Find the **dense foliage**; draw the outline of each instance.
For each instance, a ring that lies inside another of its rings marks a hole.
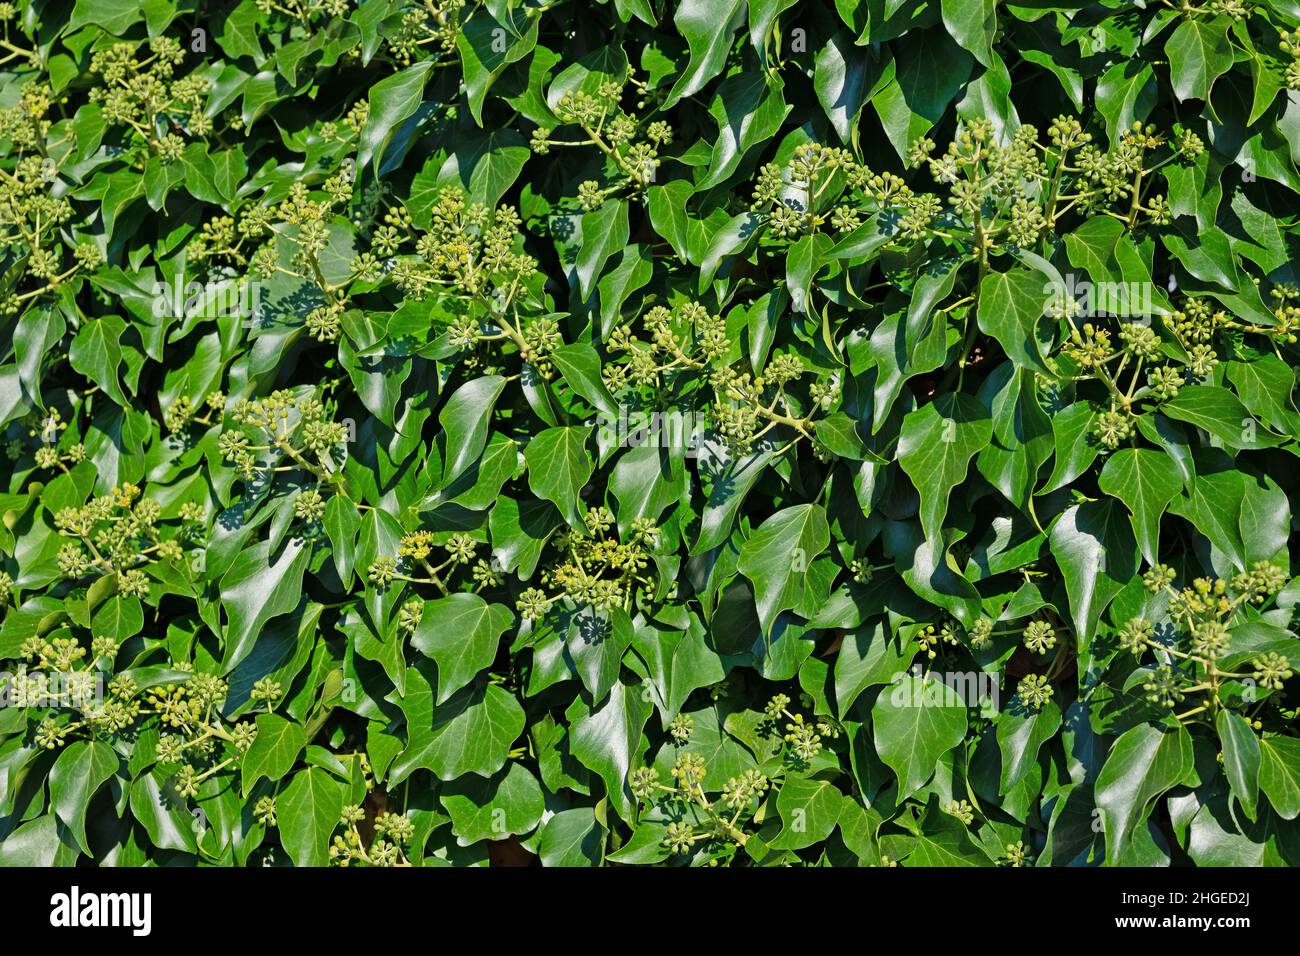
[[[1290,547],[1300,416],[1293,402],[1300,322],[1300,4],[1293,0],[474,0],[72,0],[0,2],[0,423],[6,440],[0,535],[0,863],[457,865],[539,858],[545,865],[1009,865],[1300,864],[1300,748]]]

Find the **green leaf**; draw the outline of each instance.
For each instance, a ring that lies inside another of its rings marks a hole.
[[[1224,387],[1212,385],[1190,385],[1181,389],[1177,397],[1160,405],[1160,412],[1172,418],[1186,422],[1204,430],[1230,448],[1243,449],[1267,448],[1278,444],[1283,440],[1258,425],[1237,397]]]
[[[1141,724],[1126,731],[1116,740],[1096,781],[1095,798],[1103,828],[1107,860],[1115,863],[1132,846],[1137,834],[1143,830],[1158,798],[1176,786],[1194,784],[1196,779],[1191,738],[1183,726],[1173,728]]]
[[[292,769],[308,741],[305,729],[295,722],[275,714],[258,714],[256,720],[257,734],[252,744],[244,754],[241,766],[244,796],[248,797],[259,779],[266,777],[274,782],[284,779]]]
[[[1293,820],[1300,815],[1300,739],[1289,737],[1273,736],[1259,739],[1259,750],[1260,760],[1258,774],[1259,787],[1268,798],[1274,810],[1285,820]]]
[[[586,445],[589,428],[565,426],[545,429],[532,438],[524,450],[524,456],[528,466],[529,487],[536,495],[556,505],[570,525],[578,528],[580,520],[578,508],[579,494],[593,473],[594,466]]]
[[[1047,373],[1037,338],[1036,327],[1052,291],[1044,282],[1040,273],[1021,267],[1006,273],[991,272],[984,277],[979,289],[978,324],[981,331],[994,337],[1017,366]]]
[[[842,31],[836,33],[816,56],[813,81],[815,91],[825,113],[842,142],[846,144],[856,144],[857,122],[878,71],[873,58],[863,49],[854,45],[850,35]]]
[[[488,779],[476,776],[462,777],[450,782],[441,790],[439,798],[452,820],[452,827],[460,846],[467,846],[481,840],[502,840],[512,835],[529,834],[540,822],[544,809],[544,799],[542,790],[533,774],[520,763],[513,764]]]
[[[85,818],[88,805],[99,789],[116,775],[120,763],[118,755],[108,744],[95,740],[77,740],[68,745],[60,754],[50,771],[49,780],[51,809],[62,823],[67,826],[77,844],[86,854],[90,855],[85,829]]]
[[[814,560],[829,544],[830,534],[824,510],[818,505],[804,504],[783,509],[769,518],[747,538],[741,548],[737,564],[738,570],[753,582],[760,623],[764,635],[771,636],[777,616],[783,611],[794,608],[802,601],[809,568]]]
[[[448,400],[439,415],[439,422],[443,428],[446,442],[444,455],[443,486],[448,486],[478,460],[486,444],[493,410],[506,382],[501,376],[489,375],[472,379],[460,387]]]
[[[587,867],[600,865],[603,859],[605,830],[597,820],[593,809],[589,807],[579,807],[555,813],[543,826],[538,845],[538,855],[545,867]]]
[[[1158,86],[1155,74],[1150,65],[1141,59],[1127,58],[1113,64],[1098,81],[1096,89],[1096,100],[1098,108],[1105,118],[1107,139],[1111,143],[1118,143],[1122,131],[1138,121],[1145,121],[1155,107]]]
[[[601,701],[617,681],[624,655],[633,640],[633,628],[627,612],[618,606],[607,612],[597,612],[593,609],[576,613],[570,618],[566,635],[566,647],[575,669],[594,701]]]
[[[1131,513],[1133,528],[1141,552],[1149,564],[1156,563],[1159,550],[1159,530],[1160,518],[1168,504],[1182,488],[1182,477],[1178,468],[1166,455],[1147,449],[1122,449],[1111,454],[1101,472],[1098,483],[1101,490],[1118,498],[1127,505]]]
[[[409,640],[413,646],[438,664],[438,688],[436,703],[440,705],[471,681],[495,660],[501,635],[514,624],[514,614],[502,604],[490,604],[476,594],[460,593],[426,603],[419,624]]]
[[[993,58],[992,43],[997,32],[997,20],[995,10],[995,0],[942,0],[941,8],[944,25],[952,37],[984,66],[991,66]]]
[[[926,539],[940,546],[943,540],[942,532],[950,494],[965,479],[970,459],[992,439],[992,423],[984,407],[972,397],[958,393],[939,396],[935,401],[908,414],[904,419],[900,433],[897,456],[900,465],[919,492],[921,501],[920,516]]]
[[[686,490],[686,476],[682,463],[681,452],[648,444],[630,448],[622,454],[609,479],[609,490],[618,502],[617,517],[620,531],[625,532],[636,519],[646,518],[657,522],[664,510],[681,499]]]
[[[121,386],[120,371],[123,360],[123,349],[120,341],[126,329],[126,324],[117,316],[107,316],[89,322],[79,331],[68,350],[68,361],[73,368],[83,374],[94,384],[103,389],[106,395],[120,406],[127,407],[129,403]]]
[[[240,551],[221,579],[220,588],[221,606],[228,621],[224,630],[225,656],[222,663],[223,673],[232,670],[250,653],[263,628],[271,619],[295,610],[301,599],[303,575],[311,552],[302,541],[290,539],[274,558],[271,541],[259,542]]]
[[[376,168],[380,168],[386,150],[395,129],[415,114],[422,102],[424,90],[433,66],[433,61],[424,60],[386,77],[371,87],[368,94],[369,112],[365,127],[361,130],[358,149],[358,165],[363,168],[373,160]]]
[[[603,703],[591,710],[580,700],[576,706],[577,714],[570,712],[572,723],[569,738],[569,747],[574,757],[604,780],[608,799],[621,818],[629,822],[633,821],[637,804],[628,784],[628,774],[640,762],[642,731],[651,711],[639,688],[615,681]]]
[[[995,734],[1001,757],[1001,772],[999,780],[999,793],[1008,794],[1025,779],[1036,766],[1039,752],[1043,745],[1055,735],[1061,724],[1061,711],[1055,701],[1050,701],[1037,711],[1029,713],[1004,713],[997,722]]]
[[[903,676],[879,695],[871,711],[873,736],[876,750],[883,762],[894,771],[898,779],[900,799],[919,790],[933,775],[941,757],[960,743],[967,730],[966,704],[951,687],[930,676]]]
[[[647,191],[647,209],[651,223],[659,235],[670,244],[679,259],[688,262],[692,223],[687,211],[687,201],[694,192],[694,187],[686,180],[675,180],[660,186],[651,186]]]
[[[892,45],[894,57],[871,100],[884,126],[886,134],[898,155],[903,156],[913,141],[941,121],[949,106],[968,79],[974,60],[943,31],[918,31],[911,31]]]
[[[479,9],[463,23],[456,37],[456,44],[462,62],[467,98],[475,122],[482,126],[483,105],[488,91],[508,65],[526,57],[536,44],[540,18],[521,6],[512,10],[504,10],[500,20],[488,9]]]
[[[1051,440],[1051,422],[1038,403],[1033,372],[1005,363],[992,372],[980,387],[979,399],[987,406],[993,421],[993,440],[978,453],[977,470],[1010,501],[1025,510],[1036,485],[1040,468],[1050,454]]]
[[[695,94],[709,81],[721,73],[731,46],[731,38],[742,24],[747,0],[685,0],[676,7],[673,20],[678,31],[686,41],[689,49],[689,61],[669,93],[663,108],[670,108],[680,99]]]
[[[127,29],[144,18],[144,9],[141,4],[124,0],[77,0],[66,29],[70,32],[89,24],[99,28],[108,33],[119,36],[123,35]]]
[[[633,646],[649,670],[649,676],[653,689],[653,700],[664,718],[669,720],[677,714],[695,690],[718,683],[726,677],[721,656],[708,645],[706,628],[692,615],[685,630],[656,626],[651,623],[634,626]]]
[[[1229,710],[1221,710],[1216,719],[1216,726],[1222,750],[1224,771],[1232,791],[1250,819],[1255,819],[1262,756],[1260,740],[1245,718]]]
[[[1300,437],[1300,419],[1291,397],[1295,387],[1296,372],[1276,355],[1253,355],[1249,361],[1234,360],[1227,363],[1227,374],[1237,394],[1249,412],[1258,417],[1270,428],[1293,437]]]
[[[565,382],[578,394],[609,419],[616,420],[619,416],[619,410],[601,378],[601,364],[599,356],[595,349],[583,343],[578,343],[561,347],[551,352],[549,357],[564,378]]]
[[[1077,402],[1053,417],[1052,424],[1055,447],[1055,463],[1052,471],[1042,491],[1049,492],[1064,486],[1078,477],[1093,463],[1100,451],[1100,445],[1089,438],[1098,412],[1086,402]]]
[[[576,263],[576,274],[581,294],[584,300],[592,294],[608,260],[626,246],[629,238],[628,207],[625,202],[611,199],[595,210],[584,214],[581,223],[581,243]]]
[[[129,803],[131,814],[145,829],[153,847],[193,853],[197,848],[192,818],[182,802],[175,798],[173,791],[165,791],[158,778],[156,770],[144,774],[135,781],[131,788]]]
[[[826,781],[794,776],[787,778],[777,794],[776,801],[777,810],[783,825],[782,830],[769,844],[774,849],[799,849],[819,843],[827,838],[838,822],[845,796],[832,784]]]
[[[729,78],[719,85],[709,110],[719,125],[707,174],[696,188],[703,190],[726,181],[737,169],[747,154],[757,146],[768,141],[777,133],[790,110],[783,98],[783,85],[779,79],[752,73],[742,73]]]
[[[510,747],[524,729],[524,711],[509,692],[496,685],[466,687],[444,704],[435,708],[431,682],[419,665],[408,670],[406,694],[401,698],[401,706],[407,718],[408,745],[390,768],[389,779],[398,784],[418,768],[430,769],[440,780],[450,780],[472,773],[489,778],[505,765]]]
[[[834,666],[834,678],[836,711],[842,719],[847,716],[854,702],[863,691],[872,686],[891,683],[896,676],[906,672],[919,648],[915,641],[905,640],[888,632],[882,620],[870,628],[865,628],[844,636]]]
[[[67,832],[52,812],[28,821],[17,827],[0,842],[0,867],[36,867],[73,866],[77,859],[77,849],[69,845],[62,835]]]
[[[1109,501],[1096,501],[1071,506],[1054,522],[1049,537],[1050,548],[1064,578],[1071,618],[1080,642],[1080,655],[1084,655],[1100,615],[1136,572],[1136,545],[1128,518],[1116,503]]]
[[[1164,48],[1169,61],[1170,77],[1174,92],[1179,100],[1195,99],[1208,100],[1215,80],[1232,67],[1234,60],[1233,50],[1228,35],[1229,21],[1223,16],[1186,18],[1167,40]]]
[[[419,200],[411,210],[413,221],[428,227],[432,207],[436,201],[436,187],[460,185],[471,200],[493,209],[519,177],[530,155],[526,141],[517,131],[497,129],[457,136],[454,149],[434,176],[427,165],[412,185],[413,196],[419,189]]]
[[[296,773],[287,787],[276,798],[276,821],[282,843],[295,865],[302,867],[323,867],[329,863],[328,848],[332,834],[339,823],[345,800],[344,784],[320,767],[310,767]]]

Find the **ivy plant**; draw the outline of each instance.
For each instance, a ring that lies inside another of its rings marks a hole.
[[[1300,354],[1300,3],[1289,0],[443,0],[0,1],[0,694],[0,864],[19,865],[995,866],[1300,864],[1299,643],[1291,550],[1300,424],[1294,393]]]

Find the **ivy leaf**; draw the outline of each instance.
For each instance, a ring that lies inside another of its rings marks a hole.
[[[1134,122],[1145,121],[1155,106],[1157,99],[1157,81],[1154,72],[1149,64],[1139,59],[1124,59],[1112,66],[1098,81],[1096,91],[1097,104],[1106,121],[1107,138],[1112,143],[1117,142],[1123,129],[1131,127]]]
[[[454,150],[438,170],[434,185],[441,187],[458,184],[464,188],[469,198],[490,208],[495,207],[518,178],[530,154],[526,142],[517,131],[507,130],[486,130],[480,134],[469,134],[457,137]],[[416,207],[410,210],[414,221],[428,223],[436,195],[423,190]],[[413,193],[418,186],[413,182]],[[416,182],[424,177],[423,171]],[[425,179],[422,186],[429,182]]]
[[[505,765],[510,746],[522,731],[525,723],[524,712],[512,695],[499,686],[491,685],[464,688],[445,703],[435,708],[431,681],[424,668],[418,664],[408,670],[406,694],[400,698],[409,736],[407,747],[391,766],[388,779],[398,784],[418,768],[430,769],[440,780],[450,780],[472,773],[488,778]]]
[[[1259,739],[1244,717],[1227,710],[1221,710],[1216,719],[1216,727],[1222,749],[1224,770],[1231,789],[1250,819],[1255,819],[1262,759],[1262,749]]]
[[[192,817],[171,790],[165,791],[163,784],[159,782],[156,771],[143,773],[132,785],[129,800],[129,807],[132,815],[144,828],[153,847],[192,853],[197,849]]]
[[[1259,788],[1267,795],[1274,810],[1285,820],[1293,820],[1300,815],[1300,740],[1288,737],[1274,736],[1259,739],[1260,761],[1258,775]]]
[[[842,142],[848,144],[856,143],[857,120],[868,98],[869,88],[877,72],[872,59],[865,50],[854,45],[850,34],[840,31],[835,34],[816,57],[813,80],[815,91],[825,113]]]
[[[311,554],[302,541],[289,540],[277,556],[272,557],[272,543],[268,541],[259,542],[239,552],[221,579],[220,587],[221,605],[228,621],[224,634],[226,652],[222,672],[229,672],[249,654],[263,627],[273,618],[293,611],[301,601],[302,579]]]
[[[95,740],[87,741],[79,740],[73,742],[62,751],[50,771],[49,780],[51,808],[61,822],[67,826],[77,844],[86,854],[90,856],[85,829],[85,816],[88,805],[99,789],[116,775],[120,762],[117,753],[108,744]]]
[[[785,508],[766,520],[742,545],[737,563],[738,570],[753,582],[761,627],[764,635],[771,635],[777,616],[783,611],[792,609],[802,601],[808,569],[813,561],[829,544],[830,534],[824,510],[818,505],[805,504]]]
[[[123,349],[120,341],[126,329],[126,324],[118,316],[106,316],[87,323],[77,334],[68,350],[68,360],[70,365],[104,390],[105,394],[120,406],[127,407],[129,403],[122,388],[119,370],[123,361]]]
[[[605,830],[597,820],[594,809],[583,806],[555,813],[543,826],[538,844],[538,855],[545,867],[588,867],[600,865],[604,857]]]
[[[507,66],[527,56],[536,44],[539,18],[521,7],[511,10],[503,10],[501,20],[487,9],[478,9],[462,25],[456,37],[456,44],[463,66],[467,100],[475,122],[481,125],[484,100],[490,88]]]
[[[1044,487],[1043,492],[1049,492],[1061,487],[1079,477],[1095,460],[1100,451],[1100,445],[1088,439],[1098,412],[1086,402],[1078,402],[1070,406],[1052,419],[1055,448],[1055,460],[1053,470]]]
[[[881,759],[897,775],[900,799],[919,790],[934,773],[941,757],[960,743],[967,730],[966,705],[951,687],[931,677],[906,676],[893,682],[893,686],[878,696],[871,712],[875,748]]]
[[[436,704],[440,705],[472,680],[495,660],[501,635],[514,624],[514,614],[502,604],[490,604],[476,594],[458,593],[426,603],[419,624],[409,640],[413,646],[438,664],[438,688]]]
[[[1267,448],[1281,443],[1282,439],[1258,426],[1237,397],[1224,387],[1212,385],[1190,385],[1181,389],[1176,397],[1160,406],[1161,412],[1171,418],[1186,422],[1204,430],[1230,448],[1243,449]]]
[[[650,220],[657,233],[670,244],[679,259],[689,261],[689,253],[692,223],[687,211],[687,201],[694,192],[694,185],[684,180],[674,180],[662,185],[651,186],[647,191],[647,207]]]
[[[690,55],[688,64],[675,83],[663,105],[665,109],[672,107],[679,99],[695,94],[710,80],[721,73],[729,50],[732,36],[741,25],[746,7],[746,0],[686,0],[677,6],[673,19],[675,26],[687,43]]]
[[[1160,518],[1168,504],[1183,486],[1180,470],[1166,455],[1147,449],[1123,449],[1111,454],[1100,474],[1098,482],[1101,490],[1118,498],[1126,504],[1131,512],[1133,528],[1139,546],[1146,561],[1151,564],[1157,563]]]
[[[357,161],[359,167],[365,167],[373,160],[376,168],[380,168],[386,150],[395,129],[415,114],[422,102],[424,90],[433,66],[432,61],[423,60],[377,82],[368,92],[369,111],[366,123],[360,134]]]
[[[1043,316],[1051,289],[1045,286],[1040,274],[1025,268],[1016,268],[1007,273],[991,272],[985,276],[980,286],[977,320],[981,331],[994,337],[1017,366],[1048,374],[1040,352],[1036,329],[1037,323]]]
[[[586,611],[573,615],[569,622],[566,637],[566,646],[575,668],[584,685],[595,701],[601,701],[617,681],[624,654],[633,641],[633,627],[626,611],[618,606],[607,612]]]
[[[758,145],[771,139],[778,131],[791,108],[783,100],[783,85],[779,79],[751,73],[741,73],[724,81],[719,85],[709,110],[719,125],[707,174],[697,187],[703,191],[725,181],[737,170],[746,155]]]
[[[995,9],[995,0],[943,0],[941,5],[943,22],[949,33],[963,48],[971,53],[985,67],[991,66],[993,58],[992,43],[997,31],[997,21]]]
[[[617,407],[600,376],[601,362],[596,350],[588,345],[579,343],[562,347],[551,352],[549,357],[564,378],[565,382],[579,395],[610,420],[617,420],[619,416]]]
[[[1024,714],[1008,713],[1002,715],[996,725],[995,735],[1001,756],[1001,773],[998,786],[1001,793],[1009,793],[1024,780],[1035,767],[1041,747],[1054,736],[1061,726],[1061,711],[1055,701],[1049,701],[1038,711]]]
[[[1191,738],[1182,726],[1175,728],[1141,724],[1126,731],[1116,740],[1096,781],[1095,798],[1101,817],[1108,861],[1119,860],[1132,844],[1138,831],[1144,827],[1157,799],[1176,786],[1193,785],[1196,781]]]
[[[1081,643],[1081,656],[1090,641],[1101,613],[1136,573],[1136,545],[1129,521],[1118,505],[1110,501],[1097,501],[1071,506],[1055,522],[1049,536],[1050,548],[1064,577],[1072,621]]]
[[[512,835],[530,833],[541,820],[544,810],[544,799],[542,790],[533,774],[520,763],[516,762],[488,779],[471,775],[451,781],[441,790],[439,799],[450,816],[459,846],[468,846],[481,840],[502,840]]]
[[[872,686],[890,683],[896,675],[906,672],[919,648],[915,641],[904,640],[888,632],[882,620],[870,628],[864,628],[845,636],[838,653],[834,667],[835,700],[837,713],[844,719],[854,702],[863,691]]]
[[[945,820],[934,813],[926,821],[928,825],[923,828],[907,858],[909,866],[924,867],[956,867],[989,866],[989,860],[972,842],[967,832],[955,818],[949,817]]]
[[[610,477],[609,488],[619,505],[617,515],[620,532],[625,532],[635,519],[649,519],[657,522],[665,509],[681,500],[686,488],[686,477],[680,452],[650,445],[632,447],[622,454]]]
[[[628,784],[628,775],[640,759],[642,731],[651,711],[639,688],[615,681],[603,703],[592,709],[579,699],[571,713],[570,750],[579,761],[602,778],[611,804],[625,821],[633,821],[637,804]]]
[[[523,452],[528,466],[528,480],[530,489],[539,497],[555,504],[570,525],[576,527],[580,526],[578,507],[579,494],[593,473],[594,466],[586,447],[589,429],[583,427],[564,426],[544,429],[530,441]]]
[[[344,784],[320,767],[309,767],[297,773],[276,800],[276,820],[282,843],[296,866],[322,867],[329,863],[328,848],[332,834],[339,823],[345,800]]]
[[[448,486],[478,460],[486,445],[492,411],[505,385],[505,380],[499,376],[489,375],[470,380],[460,387],[448,400],[439,415],[439,421],[444,431],[445,445],[442,487]]]
[[[956,393],[939,396],[935,401],[908,414],[903,420],[897,452],[899,464],[918,490],[921,500],[921,521],[927,541],[941,543],[944,519],[947,513],[949,494],[965,479],[970,459],[992,439],[992,423],[984,407],[971,396]]]
[[[1185,18],[1165,43],[1165,51],[1169,60],[1171,80],[1174,92],[1179,100],[1195,99],[1208,100],[1215,80],[1232,67],[1234,60],[1232,46],[1228,36],[1229,21],[1222,16]]]
[[[587,213],[582,217],[581,232],[582,239],[575,267],[581,295],[585,299],[592,294],[608,260],[626,246],[629,238],[628,207],[626,203],[618,200],[609,200],[597,209]]]
[[[911,143],[941,120],[949,106],[970,75],[974,59],[944,31],[911,31],[893,45],[894,58],[882,78],[883,83],[871,98],[891,143],[900,156],[904,156]]]
[[[260,778],[266,777],[273,781],[279,781],[285,778],[292,769],[307,743],[306,731],[300,724],[275,714],[259,714],[256,719],[257,733],[252,744],[244,754],[241,766],[244,796],[248,796]]]
[[[503,571],[510,573],[517,572],[524,580],[531,576],[540,558],[545,542],[564,522],[554,506],[545,501],[528,500],[520,502],[508,497],[500,497],[489,516],[489,526],[493,547],[493,556]]]
[[[829,781],[793,776],[787,778],[777,794],[776,805],[783,827],[769,845],[774,849],[799,849],[824,841],[837,824],[845,796]]]
[[[726,677],[721,656],[707,644],[707,631],[692,614],[686,629],[679,631],[670,628],[654,626],[649,622],[644,625],[634,625],[633,646],[649,670],[649,678],[653,686],[655,701],[664,719],[672,720],[695,690],[718,683]]]

